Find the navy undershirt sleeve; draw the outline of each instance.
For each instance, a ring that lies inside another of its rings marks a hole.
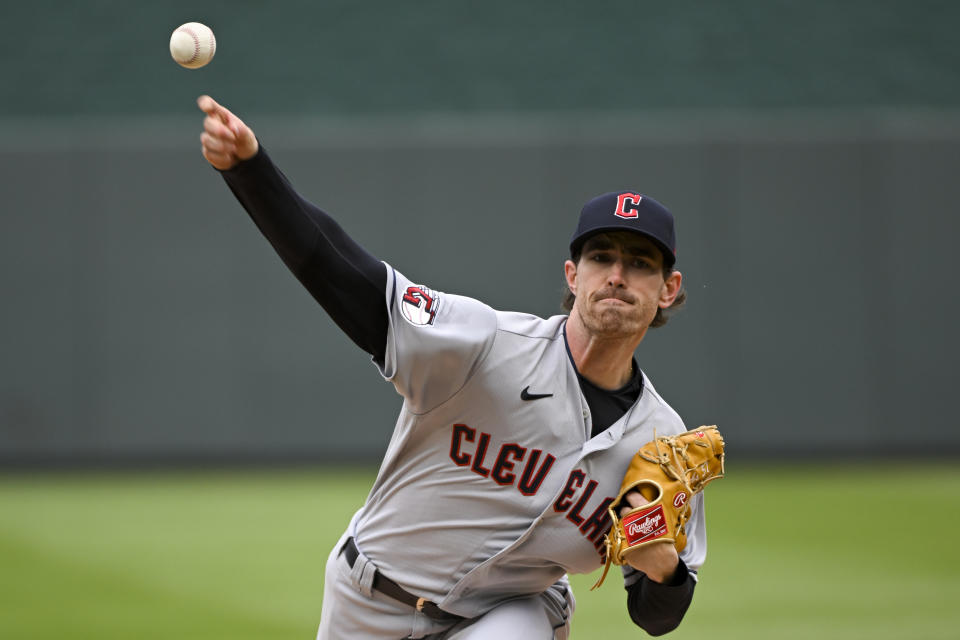
[[[290,270],[351,340],[381,364],[384,360],[388,325],[385,295],[387,276],[386,266],[361,247],[327,214],[298,194],[261,146],[256,156],[222,173],[226,183]]]
[[[669,632],[677,628],[682,620],[692,600],[696,582],[682,559],[673,580],[666,584],[655,582],[644,575],[627,588],[627,606],[629,614],[634,623],[651,635],[658,636]]]

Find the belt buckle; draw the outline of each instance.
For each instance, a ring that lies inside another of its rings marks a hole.
[[[423,608],[427,601],[424,597],[419,597],[416,604],[416,609],[417,611],[422,613],[423,612]]]

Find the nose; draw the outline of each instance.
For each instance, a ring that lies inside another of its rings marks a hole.
[[[611,265],[608,275],[608,286],[621,288],[625,287],[625,281],[623,276],[624,266],[622,260],[615,260]]]

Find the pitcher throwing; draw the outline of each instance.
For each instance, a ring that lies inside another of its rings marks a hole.
[[[673,215],[656,200],[635,188],[604,193],[582,206],[563,269],[568,291],[563,314],[547,318],[496,310],[473,298],[440,291],[406,278],[398,268],[373,257],[343,231],[329,215],[301,197],[273,163],[248,125],[206,95],[197,102],[205,114],[201,150],[293,273],[402,397],[403,403],[375,484],[328,557],[318,638],[545,639],[567,637],[575,603],[566,575],[593,572],[603,567],[613,505],[633,456],[656,436],[678,435],[688,430],[676,412],[659,396],[634,355],[650,328],[660,326],[685,299],[681,273],[675,269],[676,243]],[[622,567],[629,617],[652,635],[675,629],[692,600],[697,573],[707,553],[701,493],[691,496],[682,553],[672,544],[644,545],[628,554]],[[637,490],[624,495],[624,510],[648,502]]]

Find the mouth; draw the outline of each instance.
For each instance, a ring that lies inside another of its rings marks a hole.
[[[598,302],[605,302],[613,304],[622,304],[624,305],[633,304],[634,300],[633,297],[626,293],[618,290],[603,290],[593,297]]]

